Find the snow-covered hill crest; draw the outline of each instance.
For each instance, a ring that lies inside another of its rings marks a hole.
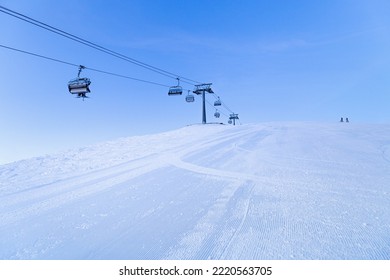
[[[339,123],[332,124],[316,123],[265,123],[232,127],[220,125],[195,125],[161,134],[124,138],[58,154],[21,161],[0,166],[0,259],[390,259],[390,137],[390,125],[366,125]]]

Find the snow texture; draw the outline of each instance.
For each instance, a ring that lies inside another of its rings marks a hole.
[[[65,152],[16,162],[0,166],[0,259],[386,259],[390,258],[390,125],[306,123],[265,123],[239,126],[209,125],[195,125],[160,134],[125,138]]]

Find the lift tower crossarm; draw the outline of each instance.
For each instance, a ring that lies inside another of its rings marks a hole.
[[[202,83],[204,84],[195,85],[195,91],[194,89],[193,93],[198,94],[198,95],[203,93],[203,91],[205,91],[209,93],[214,93],[211,88],[212,83]]]

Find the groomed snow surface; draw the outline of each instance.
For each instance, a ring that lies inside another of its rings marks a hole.
[[[210,125],[195,125],[160,134],[125,138],[58,154],[25,160],[0,166],[0,259],[366,259],[390,259],[390,125],[377,125],[345,123],[266,123],[240,126]]]

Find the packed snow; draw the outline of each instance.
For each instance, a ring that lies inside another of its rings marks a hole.
[[[0,259],[390,259],[390,124],[319,123],[264,123],[238,126],[214,125],[195,125],[160,134],[125,138],[51,155],[0,165]]]

